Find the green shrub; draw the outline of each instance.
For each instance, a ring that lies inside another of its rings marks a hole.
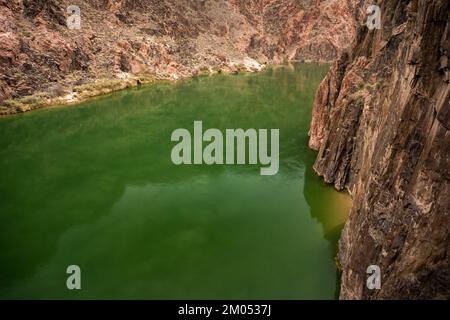
[[[16,100],[11,99],[4,101],[3,105],[7,107],[8,108],[19,109],[24,106],[23,105],[22,103]]]

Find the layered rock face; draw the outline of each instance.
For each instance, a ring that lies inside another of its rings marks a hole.
[[[262,63],[296,59],[319,61],[331,61],[347,48],[356,34],[356,1],[328,0],[321,1],[301,0],[219,0],[215,1],[189,0],[0,0],[0,103],[7,99],[23,97],[39,91],[56,95],[67,94],[66,89],[79,84],[92,82],[100,78],[124,78],[128,75],[151,74],[161,78],[175,79],[213,70],[242,68],[258,70]],[[81,30],[68,30],[66,20],[72,13],[67,11],[68,5],[77,5],[81,11]]]
[[[275,62],[279,62],[285,59],[292,60],[298,60],[328,62],[334,61],[353,41],[356,31],[356,20],[360,7],[359,2],[354,0],[334,1],[306,0],[299,1],[269,0],[251,1],[231,0],[231,4],[237,8],[239,13],[243,15],[250,26],[250,29],[254,30],[246,44],[246,51],[255,57],[263,56]]]
[[[450,65],[450,2],[446,0],[386,0],[381,2],[381,29],[369,31],[366,26],[360,29],[354,47],[336,61],[318,90],[314,107],[310,135],[310,146],[320,151],[313,169],[339,189],[348,189],[353,196],[353,208],[340,240],[338,257],[343,271],[340,299],[371,299],[450,298]],[[381,290],[369,290],[366,285],[366,268],[371,265],[378,265],[381,271]]]

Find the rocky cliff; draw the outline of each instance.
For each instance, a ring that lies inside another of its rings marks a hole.
[[[310,146],[320,151],[313,169],[326,180],[340,189],[348,189],[353,197],[353,208],[340,240],[338,257],[342,270],[341,299],[427,298],[450,298],[450,65],[450,2],[446,0],[379,0],[382,15],[381,29],[369,31],[367,27],[360,27],[354,47],[336,61],[318,90],[314,107],[310,135]],[[381,290],[369,290],[366,286],[366,270],[369,265],[378,265],[381,271]]]
[[[359,10],[355,0],[215,0],[0,0],[0,104],[6,100],[16,99],[0,106],[0,114],[20,112],[39,106],[40,99],[64,96],[69,102],[93,91],[107,91],[112,87],[122,87],[116,83],[99,84],[93,89],[82,85],[109,79],[150,78],[171,79],[218,71],[259,70],[262,64],[287,60],[331,61],[339,55],[352,41],[356,33],[355,11]],[[69,5],[79,6],[81,15],[81,30],[69,30],[66,25],[66,19],[73,14],[67,11]],[[36,96],[16,101],[22,97],[37,94]]]

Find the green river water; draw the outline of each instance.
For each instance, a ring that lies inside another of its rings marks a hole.
[[[78,105],[41,110],[18,116],[0,118],[0,298],[127,299],[335,299],[337,293],[338,277],[334,259],[338,237],[350,208],[350,198],[323,183],[311,170],[316,154],[307,147],[309,125],[314,92],[329,67],[322,65],[295,64],[271,68],[258,74],[220,75],[183,80],[176,83],[161,83],[92,100]],[[276,176],[260,176],[259,165],[175,166],[170,157],[174,143],[170,141],[172,130],[187,127],[192,133],[194,120],[202,120],[204,128],[280,128],[280,170]],[[66,287],[66,270],[69,265],[80,265],[82,289],[70,291]]]

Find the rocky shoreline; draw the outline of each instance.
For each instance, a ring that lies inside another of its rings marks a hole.
[[[231,72],[260,70],[261,65],[296,60],[331,62],[350,45],[356,34],[356,23],[360,8],[355,1],[265,0],[237,1],[233,0],[205,1],[173,0],[45,0],[0,0],[0,114],[24,112],[51,104],[63,104],[84,100],[84,95],[88,97],[134,86],[136,81],[149,82],[160,80],[173,80],[217,72]],[[80,29],[68,29],[67,22],[71,14],[67,12],[68,5],[76,5],[80,10]]]
[[[33,110],[56,106],[60,106],[77,104],[93,98],[119,91],[138,87],[159,82],[167,81],[172,82],[189,77],[207,76],[217,74],[234,74],[259,72],[266,68],[267,64],[261,64],[251,59],[247,59],[242,62],[228,66],[223,66],[218,69],[209,68],[195,71],[181,78],[170,76],[145,74],[141,75],[132,75],[124,72],[119,78],[109,79],[98,79],[93,82],[89,82],[81,85],[63,88],[62,86],[59,90],[60,95],[57,93],[50,94],[45,92],[40,92],[17,99],[9,99],[0,104],[0,116],[4,116],[25,113]]]

